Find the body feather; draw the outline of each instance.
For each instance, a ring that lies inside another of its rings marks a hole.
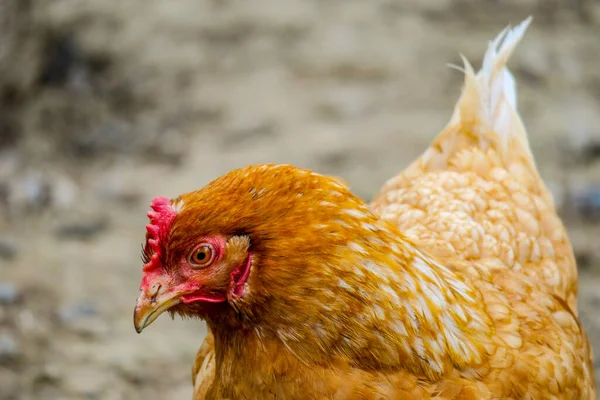
[[[481,264],[507,267],[544,282],[553,293],[566,300],[572,309],[576,311],[577,273],[575,260],[566,231],[556,212],[551,194],[538,173],[529,145],[527,134],[517,110],[515,81],[506,65],[510,55],[523,36],[531,19],[527,19],[514,29],[507,28],[490,43],[481,69],[477,74],[465,59],[465,81],[463,91],[450,121],[420,158],[399,175],[388,181],[372,204],[376,211],[427,246],[435,253],[485,261]],[[415,204],[415,193],[428,193],[429,196],[416,196],[420,204]]]

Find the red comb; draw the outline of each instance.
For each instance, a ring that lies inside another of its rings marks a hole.
[[[157,197],[152,200],[150,207],[151,207],[147,214],[150,220],[150,224],[146,225],[146,229],[149,234],[148,245],[153,249],[154,253],[148,263],[144,265],[144,271],[147,272],[161,267],[162,250],[161,243],[165,238],[169,232],[171,225],[177,214],[171,205],[169,199],[164,197]]]

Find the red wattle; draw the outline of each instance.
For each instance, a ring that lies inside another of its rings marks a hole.
[[[195,293],[191,293],[193,294],[189,294],[181,296],[181,299],[184,304],[187,304],[198,301],[213,303],[219,303],[224,302],[227,300],[225,296],[219,293],[207,294]]]

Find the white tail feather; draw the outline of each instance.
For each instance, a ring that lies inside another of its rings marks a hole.
[[[507,145],[509,139],[514,138],[520,141],[525,150],[531,155],[525,131],[517,111],[517,98],[514,78],[506,66],[508,60],[512,52],[523,36],[532,19],[531,16],[513,28],[507,27],[493,40],[489,44],[483,62],[481,70],[476,74],[468,61],[463,56],[465,79],[465,85],[460,99],[457,104],[451,123],[470,123],[475,132],[483,140],[499,141],[499,145]]]

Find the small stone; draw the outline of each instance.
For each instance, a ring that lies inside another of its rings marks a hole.
[[[88,302],[85,302],[61,308],[58,313],[58,317],[61,323],[65,325],[68,329],[82,337],[89,338],[96,338],[105,336],[110,331],[110,327],[106,321],[100,317],[100,310],[96,304]]]
[[[142,196],[138,189],[124,178],[120,173],[111,172],[104,175],[95,183],[95,190],[97,191],[100,198],[105,199],[127,205],[133,204],[139,201]]]
[[[595,161],[600,155],[600,132],[597,127],[600,123],[600,117],[598,116],[596,103],[587,97],[574,97],[568,99],[564,107],[564,112],[566,127],[566,133],[562,141],[562,145],[567,160],[575,165],[585,165]]]
[[[78,188],[76,184],[68,178],[64,176],[58,176],[53,179],[51,185],[51,200],[53,205],[59,208],[68,209],[72,207],[76,202],[77,197],[78,193]]]
[[[42,337],[46,335],[49,335],[52,330],[49,319],[40,314],[36,315],[29,309],[25,308],[19,310],[14,319],[17,330],[20,334],[36,336],[37,337]]]
[[[135,135],[129,124],[119,120],[112,120],[103,124],[96,126],[82,134],[73,138],[73,148],[75,153],[81,157],[86,157],[109,151],[126,152],[131,150],[135,144]]]
[[[80,319],[96,316],[99,314],[99,309],[97,305],[93,303],[89,302],[84,302],[64,307],[60,309],[58,314],[59,318],[62,323],[68,324]]]
[[[23,212],[33,210],[41,210],[50,204],[50,188],[47,182],[38,174],[32,174],[21,179],[18,179],[13,182],[9,188],[9,206],[14,209]]]
[[[229,148],[232,146],[244,146],[252,142],[256,143],[258,141],[267,140],[275,135],[275,127],[271,121],[257,119],[254,117],[236,117],[226,129],[221,139],[223,146]]]
[[[62,378],[62,372],[60,366],[52,364],[48,364],[41,367],[39,371],[35,375],[34,380],[36,384],[46,384],[51,383],[51,384],[60,382]]]
[[[18,300],[20,295],[18,291],[15,286],[11,283],[0,283],[0,304],[13,304]]]
[[[0,365],[9,365],[17,360],[21,356],[21,352],[15,339],[11,335],[4,333],[6,334],[0,334]]]
[[[11,260],[15,258],[19,252],[19,248],[17,242],[14,238],[8,237],[0,237],[0,258],[7,260]]]
[[[65,84],[76,66],[80,63],[82,58],[81,51],[78,46],[72,35],[62,35],[48,38],[45,48],[44,61],[41,72],[40,81],[41,85],[60,86]]]
[[[600,186],[593,186],[581,190],[574,194],[574,204],[577,210],[582,216],[589,217],[600,217]]]
[[[108,221],[104,218],[93,218],[91,219],[86,219],[65,224],[59,227],[56,231],[57,236],[64,239],[69,239],[88,240],[97,236],[108,228]]]
[[[22,309],[18,314],[18,324],[19,328],[25,331],[31,332],[36,331],[39,325],[39,320],[34,315],[31,310],[27,309]]]
[[[68,324],[68,328],[74,333],[78,335],[83,338],[89,339],[100,338],[106,337],[110,332],[110,327],[108,323],[104,320],[98,317],[88,317],[90,318],[85,318],[74,320]]]
[[[154,150],[161,160],[172,165],[180,165],[186,150],[187,143],[177,129],[168,129],[161,136],[168,138],[168,139],[161,142],[160,146],[154,148]]]

